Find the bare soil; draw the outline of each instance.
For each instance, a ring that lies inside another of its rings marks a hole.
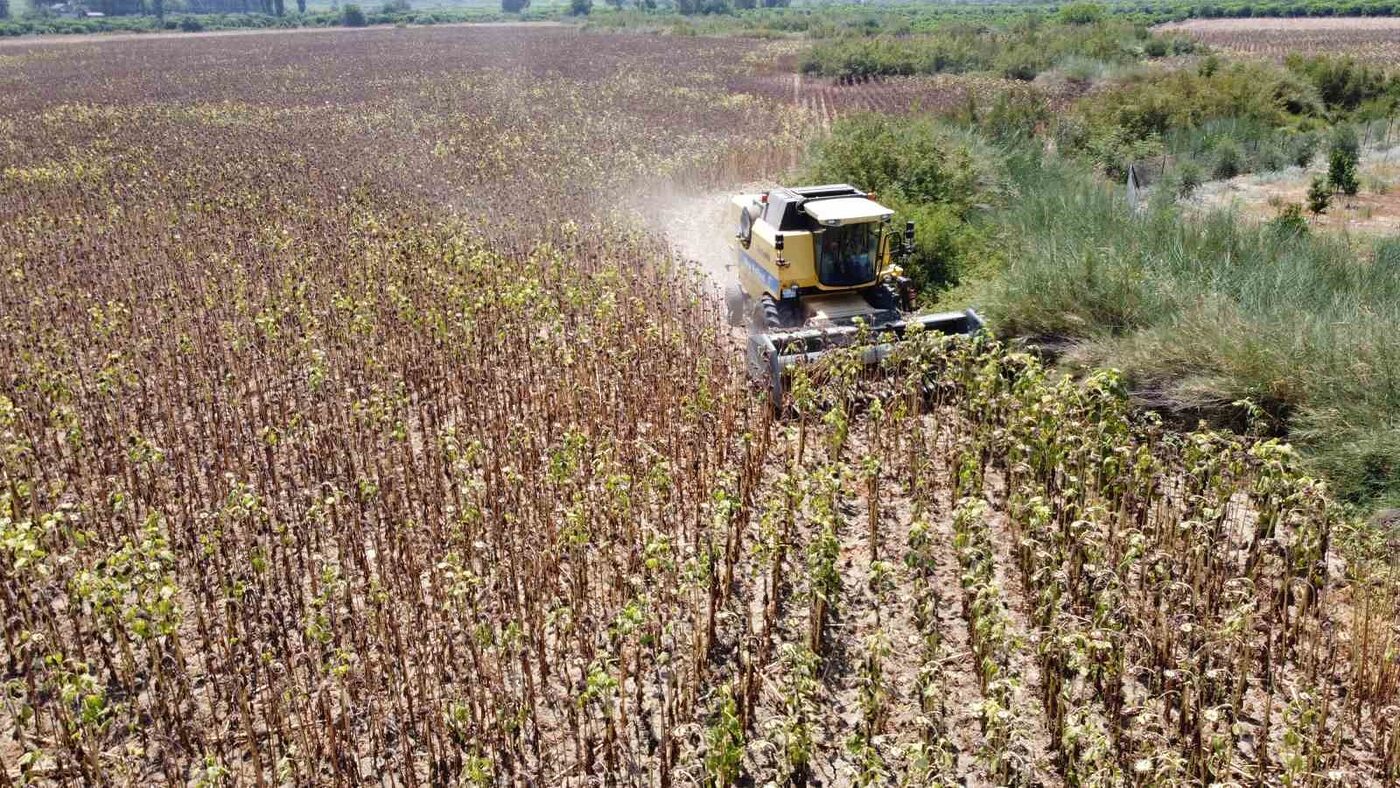
[[[1373,235],[1400,233],[1400,178],[1400,147],[1367,152],[1362,159],[1360,170],[1361,192],[1352,196],[1337,194],[1325,214],[1309,218],[1314,226]],[[1294,167],[1275,173],[1255,173],[1205,184],[1192,196],[1190,203],[1201,210],[1231,208],[1249,217],[1263,221],[1276,217],[1286,204],[1295,203],[1306,206],[1308,186],[1314,177],[1325,174],[1325,164],[1320,162],[1307,169]]]

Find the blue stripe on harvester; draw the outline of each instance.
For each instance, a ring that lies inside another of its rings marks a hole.
[[[739,253],[741,262],[748,271],[760,279],[771,292],[777,293],[780,289],[780,283],[778,278],[752,258],[748,253],[741,250]]]

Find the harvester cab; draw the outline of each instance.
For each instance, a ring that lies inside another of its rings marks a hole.
[[[740,194],[730,201],[737,275],[726,291],[725,300],[730,324],[749,327],[747,365],[751,377],[769,384],[775,404],[781,402],[786,371],[794,364],[817,359],[828,349],[852,344],[865,326],[878,341],[863,351],[866,363],[877,363],[912,326],[943,333],[974,333],[984,324],[974,310],[934,314],[915,314],[915,291],[902,267],[914,250],[914,225],[908,222],[901,231],[893,226],[893,211],[877,202],[874,196],[844,183]]]

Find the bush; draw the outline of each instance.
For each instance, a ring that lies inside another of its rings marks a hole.
[[[1243,149],[1236,140],[1227,138],[1219,142],[1215,150],[1213,170],[1213,177],[1217,179],[1229,179],[1238,175],[1245,170],[1245,157]]]
[[[1049,124],[1052,116],[1048,99],[1034,90],[1007,90],[999,91],[996,101],[980,120],[980,128],[995,140],[1006,141],[1032,138],[1039,129]]]
[[[530,6],[530,0],[501,0],[501,7],[503,12],[515,14],[525,11]]]
[[[1077,58],[1095,63],[1094,72],[1103,72],[1107,65],[1135,63],[1143,58],[1143,40],[1152,41],[1156,38],[1125,22],[1106,22],[1090,26],[1042,23],[1030,18],[1013,23],[984,25],[944,24],[932,32],[915,35],[869,35],[864,31],[821,40],[803,55],[802,71],[829,76],[899,75],[988,71],[1016,79],[1031,79],[1054,65]],[[692,4],[699,0],[682,0]]]
[[[982,199],[984,193],[995,187],[994,167],[989,156],[981,155],[974,149],[975,142],[966,135],[926,118],[897,118],[883,115],[867,114],[844,119],[835,124],[831,133],[814,147],[808,180],[846,182],[911,202],[944,204],[963,209]]]
[[[1080,25],[1092,24],[1102,21],[1106,13],[1106,9],[1101,4],[1090,2],[1074,2],[1061,9],[1058,15],[1059,20],[1067,24]]]
[[[1199,164],[1189,159],[1182,162],[1177,171],[1176,176],[1177,194],[1182,197],[1188,197],[1205,181]]]
[[[1350,57],[1339,58],[1326,56],[1305,57],[1295,54],[1287,57],[1286,64],[1291,71],[1301,75],[1315,86],[1324,104],[1330,109],[1346,111],[1355,110],[1363,104],[1388,96],[1390,106],[1394,107],[1396,97],[1400,94],[1400,84],[1381,69],[1357,63]]]
[[[1303,215],[1303,209],[1301,204],[1291,202],[1284,205],[1277,216],[1269,222],[1269,228],[1277,234],[1284,236],[1297,236],[1307,233],[1308,229],[1307,222]]]
[[[1304,132],[1291,135],[1288,145],[1288,155],[1292,163],[1296,166],[1304,168],[1308,167],[1315,156],[1318,145],[1318,139],[1316,135],[1308,132]]]
[[[185,32],[199,32],[205,29],[204,25],[197,17],[191,16],[183,16],[178,23],[178,29]]]
[[[1342,125],[1334,129],[1329,155],[1328,180],[1333,189],[1347,195],[1355,195],[1359,190],[1358,170],[1359,154],[1359,145],[1354,131],[1350,126]]]
[[[1332,196],[1332,191],[1329,187],[1327,179],[1319,175],[1312,179],[1307,192],[1307,205],[1309,212],[1316,216],[1323,214],[1329,208]]]
[[[341,24],[346,27],[365,27],[368,23],[367,17],[362,9],[358,5],[350,4],[342,7],[341,18]]]
[[[575,16],[587,16],[591,14],[592,6],[592,0],[570,0],[570,15]]]
[[[973,206],[995,200],[1004,172],[993,156],[981,148],[973,136],[925,117],[893,117],[873,114],[850,117],[835,123],[830,134],[813,147],[803,180],[809,182],[846,182],[877,193],[879,201],[895,209],[900,219],[916,222],[916,251],[908,273],[922,291],[957,283],[968,265],[984,265],[992,255],[985,240],[966,219]]]

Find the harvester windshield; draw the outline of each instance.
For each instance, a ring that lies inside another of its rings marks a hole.
[[[872,222],[824,228],[819,234],[820,239],[817,245],[818,261],[818,275],[822,284],[831,287],[844,287],[862,285],[874,280],[877,273],[881,236],[878,223]]]

